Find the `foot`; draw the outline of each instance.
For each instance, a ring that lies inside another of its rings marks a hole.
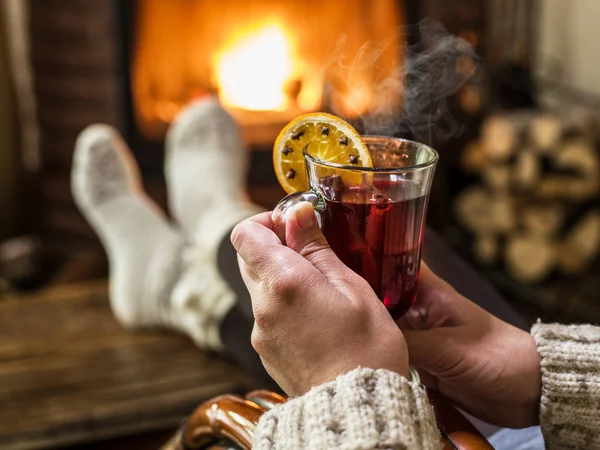
[[[131,153],[116,130],[104,125],[92,125],[82,132],[76,143],[72,176],[72,192],[78,207],[99,236],[108,254],[110,267],[110,302],[116,318],[127,328],[157,327],[174,329],[188,335],[201,347],[220,349],[219,322],[235,303],[235,297],[221,277],[215,262],[211,262],[208,253],[203,247],[187,242],[184,233],[170,225],[161,210],[144,192],[136,163]]]
[[[158,207],[149,198],[143,190],[137,166],[131,153],[116,130],[106,125],[93,125],[84,130],[77,139],[71,178],[73,195],[77,206],[99,236],[108,254],[110,266],[110,298],[113,311],[117,319],[127,327],[169,326],[172,322],[169,304],[170,293],[178,278],[181,262],[180,254],[183,243],[183,236],[171,227]]]
[[[167,140],[165,172],[168,190],[171,212],[182,228],[192,239],[209,249],[214,249],[238,222],[260,211],[256,206],[249,203],[245,188],[248,160],[248,154],[242,143],[238,128],[231,116],[224,110],[215,97],[205,97],[194,102],[179,115],[169,130]]]

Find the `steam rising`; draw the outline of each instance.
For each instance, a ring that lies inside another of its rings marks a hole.
[[[366,43],[351,62],[347,63],[347,57],[344,53],[345,37],[341,38],[334,52],[325,65],[326,79],[332,80],[325,88],[325,100],[342,96],[361,74],[369,73],[368,89],[372,100],[369,109],[365,111],[359,99],[346,98],[344,108],[335,104],[329,105],[334,113],[343,116],[349,111],[362,120],[365,134],[394,136],[400,134],[409,134],[421,140],[430,141],[433,135],[444,139],[460,130],[447,108],[446,99],[457,91],[474,73],[477,58],[471,45],[465,41],[447,32],[443,25],[435,20],[428,19],[417,24],[421,42],[411,46],[406,45],[399,55],[401,59],[398,68],[392,76],[380,66],[387,63],[382,56],[391,49],[398,50],[397,42],[406,42],[407,28],[399,29],[391,40],[380,44]]]

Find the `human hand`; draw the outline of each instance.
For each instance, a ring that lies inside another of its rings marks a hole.
[[[421,271],[419,298],[411,309],[399,322],[407,341],[411,363],[420,369],[422,381],[429,387],[440,392],[468,412],[491,423],[512,428],[519,428],[538,424],[541,389],[540,359],[534,340],[530,334],[498,319],[458,293],[423,264]]]
[[[289,211],[285,229],[285,240],[288,246],[283,245],[276,232],[269,213],[260,214],[241,223],[232,231],[232,242],[237,251],[241,272],[252,298],[255,323],[251,342],[259,354],[267,371],[289,395],[295,396],[304,394],[313,387],[333,379],[360,366],[373,369],[383,368],[408,376],[408,354],[402,333],[367,282],[342,263],[329,247],[318,226],[313,207],[304,201]]]

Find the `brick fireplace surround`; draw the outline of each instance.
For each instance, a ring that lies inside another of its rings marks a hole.
[[[40,158],[38,193],[41,206],[38,219],[41,226],[40,232],[49,237],[70,237],[69,244],[81,241],[95,241],[95,236],[76,209],[70,194],[69,175],[74,144],[77,134],[87,125],[99,122],[119,127],[121,106],[117,47],[113,44],[118,31],[112,2],[104,0],[27,0],[29,4],[29,27],[31,51],[31,62],[34,75],[34,89],[37,102],[37,115],[41,138],[39,150]]]

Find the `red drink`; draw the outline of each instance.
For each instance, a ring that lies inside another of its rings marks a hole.
[[[421,231],[426,209],[426,196],[419,197],[393,202],[385,195],[378,193],[372,194],[369,199],[366,192],[362,190],[350,189],[343,194],[340,200],[331,200],[327,202],[327,208],[322,213],[322,229],[332,249],[347,266],[366,279],[392,315],[396,319],[406,313],[416,299],[419,275],[421,244]],[[386,182],[380,191],[393,192],[395,187],[393,182]],[[399,183],[397,191],[407,188]]]
[[[420,143],[392,137],[364,136],[364,141],[367,145],[373,163],[372,167],[360,167],[349,157],[350,165],[346,166],[317,159],[310,153],[308,144],[303,150],[310,190],[290,194],[279,202],[272,215],[273,222],[281,226],[286,221],[286,211],[303,200],[310,202],[319,214],[323,232],[333,250],[344,263],[367,281],[395,319],[406,313],[415,301],[418,286],[422,236],[428,196],[439,155],[432,148]]]

